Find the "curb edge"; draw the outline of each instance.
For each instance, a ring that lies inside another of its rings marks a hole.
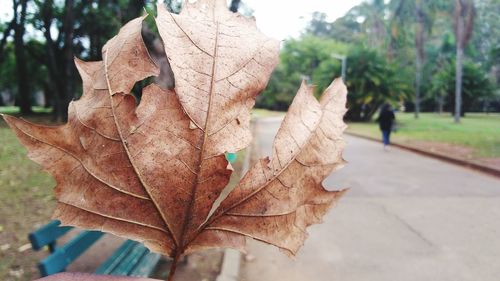
[[[435,153],[429,151],[414,147],[398,143],[391,142],[391,145],[399,148],[419,154],[440,160],[470,169],[487,174],[494,177],[500,178],[500,170],[487,166],[472,162],[449,156]],[[345,132],[346,135],[350,135],[356,137],[362,138],[368,140],[379,142],[381,142],[379,139],[372,137],[356,133],[349,132]]]

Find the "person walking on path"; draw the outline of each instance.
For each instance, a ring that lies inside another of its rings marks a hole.
[[[379,127],[382,132],[383,139],[384,149],[387,150],[390,143],[390,135],[393,128],[394,123],[395,119],[395,115],[392,109],[390,104],[384,104],[382,108],[381,109],[379,116],[377,120],[379,124]]]

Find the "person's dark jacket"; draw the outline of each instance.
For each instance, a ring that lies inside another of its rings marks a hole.
[[[389,131],[392,129],[393,123],[395,119],[395,115],[394,115],[393,111],[389,110],[383,110],[380,114],[377,120],[379,124],[380,129],[383,131]]]

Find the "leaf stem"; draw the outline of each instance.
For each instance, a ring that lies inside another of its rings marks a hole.
[[[173,279],[177,266],[179,259],[181,255],[180,254],[176,254],[170,267],[169,274],[167,280],[168,281],[173,281]]]

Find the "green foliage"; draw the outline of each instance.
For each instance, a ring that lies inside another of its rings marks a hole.
[[[315,92],[318,97],[323,91],[325,89],[329,86],[333,79],[338,78],[341,74],[341,61],[337,59],[331,59],[322,61],[318,66],[312,73],[312,80],[316,86]]]
[[[348,48],[345,44],[339,43],[334,40],[321,38],[314,36],[305,36],[299,39],[293,39],[285,43],[280,55],[281,62],[287,67],[289,71],[295,71],[303,75],[310,77],[316,68],[324,61],[333,59],[332,54],[336,53],[341,54],[346,52]]]
[[[500,59],[494,57],[492,53],[493,50],[500,47],[500,0],[482,0],[476,2],[476,19],[474,23],[474,29],[470,44],[471,51],[468,55],[475,61],[482,64],[483,67],[490,68],[496,65],[500,65]]]
[[[462,91],[463,95],[462,112],[469,111],[483,111],[484,101],[485,101],[492,97],[494,93],[492,84],[487,74],[481,67],[476,64],[466,61],[463,67],[463,87]],[[441,70],[435,73],[432,78],[432,84],[431,91],[436,96],[440,96],[445,98],[445,110],[453,112],[454,106],[455,84],[455,62],[453,59],[445,65]]]
[[[0,105],[10,103],[19,98],[17,95],[17,88],[18,78],[14,48],[13,44],[9,42],[4,51],[4,60],[0,65],[0,92],[3,93],[0,103]],[[39,91],[44,91],[47,81],[46,79],[47,75],[47,71],[44,65],[35,60],[31,59],[27,61],[27,68],[29,72],[30,86],[32,87],[31,92]],[[43,46],[38,40],[31,40],[26,43],[26,48],[32,56],[34,55],[42,57],[44,53]]]
[[[257,100],[257,106],[274,110],[285,110],[293,99],[302,79],[316,85],[315,94],[319,95],[330,84],[333,79],[341,76],[341,61],[333,56],[347,54],[347,85],[350,92],[348,96],[349,110],[346,117],[352,120],[369,120],[380,106],[387,102],[398,103],[408,96],[409,88],[406,81],[408,74],[402,69],[398,69],[396,64],[388,63],[380,53],[375,50],[361,46],[351,46],[328,39],[308,35],[301,38],[287,41],[283,47],[281,54],[281,62],[273,74],[266,90]]]
[[[299,86],[300,86],[301,77],[298,72],[288,73],[283,64],[279,64],[273,73],[266,89],[262,94],[257,97],[256,104],[257,107],[270,109],[275,110],[285,111],[291,103]]]
[[[0,64],[0,91],[11,91],[15,88],[17,83],[16,64],[15,57],[14,48],[12,44],[8,44],[5,50],[4,56],[5,54],[4,60],[2,64]]]
[[[73,56],[86,60],[101,60],[101,48],[107,40],[114,36],[122,25],[130,20],[143,14],[145,10],[155,11],[157,2],[163,2],[172,12],[178,12],[182,4],[182,0],[149,1],[145,0],[135,1],[122,0],[112,1],[91,0],[87,1],[77,0],[72,1],[36,0],[28,2],[27,16],[25,24],[27,32],[24,37],[24,49],[26,56],[26,76],[18,79],[29,79],[29,103],[33,102],[33,94],[42,90],[49,105],[55,106],[55,117],[59,118],[67,109],[67,104],[71,99],[79,96],[81,82],[73,63]],[[0,105],[11,102],[15,98],[19,101],[27,99],[17,95],[17,86],[16,59],[12,44],[13,31],[7,39],[6,49],[0,50],[5,57],[0,63],[0,90],[3,94],[5,100],[0,100]],[[0,32],[4,31],[10,22],[0,20]],[[154,31],[153,17],[148,17],[147,22],[148,26]],[[68,42],[73,44],[67,47]],[[71,3],[71,8],[66,8]],[[71,50],[68,55],[67,49]]]
[[[380,99],[395,101],[404,101],[407,110],[412,110],[415,91],[416,63],[416,32],[422,32],[423,69],[421,75],[421,111],[433,111],[446,105],[445,110],[453,109],[449,106],[453,101],[449,94],[454,88],[454,77],[450,76],[453,67],[456,50],[453,22],[455,1],[441,0],[432,1],[426,0],[393,0],[389,1],[367,1],[354,7],[347,14],[331,23],[322,12],[314,13],[310,22],[306,29],[306,34],[312,34],[329,40],[334,39],[345,44],[368,50],[375,50],[375,54],[365,54],[375,60],[370,67],[376,75],[359,71],[354,77],[348,73],[347,82],[360,89],[352,97],[356,109],[349,112],[351,119],[368,119],[374,109],[380,101],[369,104]],[[487,72],[498,89],[500,81],[500,43],[498,33],[500,6],[499,0],[483,0],[475,3],[477,11],[472,40],[465,50],[465,58],[474,62],[474,66],[467,65],[464,87],[468,88],[464,98],[464,110],[471,111],[490,109],[500,110],[500,98],[491,94],[492,83],[487,79]],[[340,67],[338,61],[327,60],[317,63],[318,67],[312,72],[312,80],[322,89],[332,76],[327,70],[339,71]],[[391,81],[393,91],[385,97],[377,91],[389,93],[385,85],[380,85],[378,76],[385,76],[384,81]],[[422,31],[418,29],[417,5],[419,9],[423,25]],[[479,80],[477,90],[470,90],[474,83],[471,77]],[[354,71],[351,57],[348,63],[348,71]],[[351,50],[351,55],[362,57]],[[379,69],[384,69],[383,75],[378,73]],[[359,113],[361,109],[367,113]],[[309,61],[302,67],[307,67]]]
[[[335,58],[332,57],[333,54],[344,54],[348,48],[345,44],[339,43],[331,39],[326,39],[308,35],[298,39],[292,39],[286,42],[281,50],[280,59],[280,63],[274,72],[265,91],[257,99],[257,106],[275,110],[286,110],[293,99],[303,79],[318,85],[315,92],[318,94],[330,83],[332,78],[340,76],[340,66]]]
[[[386,40],[385,36],[387,35],[386,24],[384,21],[387,5],[381,0],[374,0],[370,1],[365,1],[349,10],[343,17],[337,19],[333,22],[327,22],[326,14],[319,12],[313,13],[312,18],[306,29],[306,33],[321,37],[334,38],[340,42],[360,44],[373,47],[373,45],[379,46],[384,44]]]
[[[395,103],[401,102],[408,96],[409,88],[404,78],[405,74],[397,69],[395,65],[389,63],[378,53],[374,50],[363,47],[355,47],[350,52],[347,59],[348,63],[347,72],[347,86],[349,90],[348,101],[348,106],[349,110],[346,115],[347,120],[362,121],[366,121],[370,120],[381,105],[388,102]]]

